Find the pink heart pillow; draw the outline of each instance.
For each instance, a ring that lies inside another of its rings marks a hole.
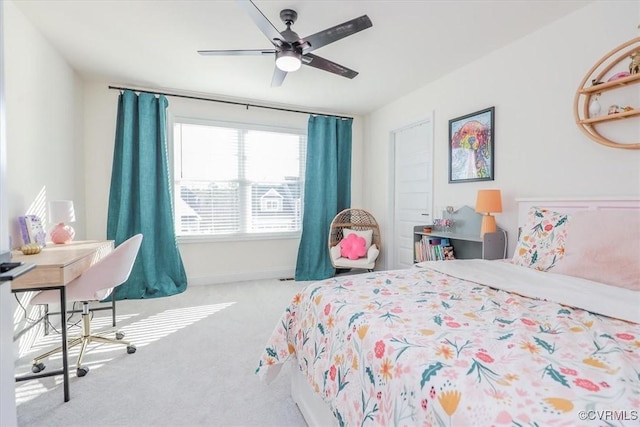
[[[366,245],[366,241],[363,237],[359,237],[354,233],[349,235],[340,241],[341,251],[341,257],[347,258],[351,260],[355,260],[360,258],[364,256],[367,252]]]

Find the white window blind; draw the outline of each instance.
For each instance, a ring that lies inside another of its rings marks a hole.
[[[304,170],[306,151],[306,135],[300,131],[253,127],[230,127],[226,124],[206,123],[197,123],[176,119],[174,123],[175,227],[178,236],[221,236],[292,233],[301,231],[302,207],[302,196],[304,185]]]

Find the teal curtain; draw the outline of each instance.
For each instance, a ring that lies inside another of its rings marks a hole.
[[[344,119],[336,117],[310,116],[308,123],[307,154],[305,178],[304,209],[301,240],[299,247],[295,275],[295,280],[321,280],[335,275],[335,270],[331,263],[328,247],[328,238],[331,221],[337,213],[350,206],[352,134],[352,119]]]
[[[187,285],[186,275],[177,244],[172,211],[172,202],[168,169],[166,115],[168,103],[166,97],[145,93],[137,94],[127,89],[119,97],[107,225],[107,238],[115,241],[116,246],[137,233],[142,233],[144,237],[139,253],[128,281],[115,289],[115,299],[142,299],[169,296],[183,292]]]

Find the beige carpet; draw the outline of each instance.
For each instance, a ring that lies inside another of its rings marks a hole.
[[[284,309],[294,294],[309,282],[271,280],[207,286],[190,286],[183,294],[159,299],[119,301],[117,306],[118,326],[137,347],[137,353],[128,355],[124,346],[99,344],[90,349],[84,363],[91,371],[83,378],[75,377],[75,349],[70,352],[70,363],[73,367],[70,384],[71,401],[63,403],[62,376],[16,383],[19,426],[300,426],[306,425],[297,407],[290,397],[289,370],[287,366],[271,384],[264,383],[254,374],[261,351]],[[17,375],[30,372],[32,357],[59,343],[59,336],[54,334],[42,339],[17,362]],[[101,311],[94,317],[94,324],[105,327],[110,324],[110,311]],[[50,370],[61,367],[61,358],[57,356],[44,362]]]

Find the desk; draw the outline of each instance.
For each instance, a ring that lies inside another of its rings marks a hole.
[[[114,249],[114,241],[76,241],[66,244],[56,245],[50,242],[39,254],[31,255],[24,255],[18,251],[12,251],[12,261],[36,264],[36,268],[28,274],[17,278],[11,282],[11,292],[17,292],[36,291],[58,289],[60,293],[60,313],[66,313],[66,300],[65,289],[66,285],[79,276],[86,270]],[[39,374],[17,377],[15,381],[20,381],[63,374],[64,402],[69,401],[69,380],[66,315],[61,315],[62,351],[63,369]]]

